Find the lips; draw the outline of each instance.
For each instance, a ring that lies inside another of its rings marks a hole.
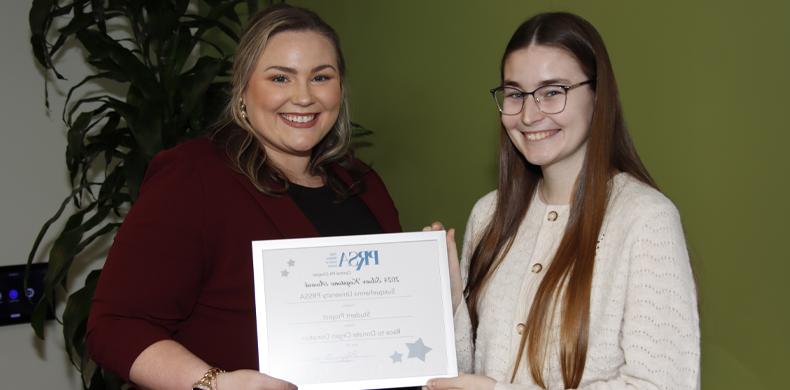
[[[553,130],[538,131],[524,132],[525,138],[529,141],[540,141],[552,136],[556,134],[561,130],[558,129],[551,129]]]
[[[303,128],[308,128],[314,126],[320,114],[316,113],[280,113],[279,116],[283,121],[283,122],[292,127]]]

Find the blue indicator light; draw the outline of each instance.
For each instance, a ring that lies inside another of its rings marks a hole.
[[[18,298],[19,294],[19,293],[17,290],[13,289],[11,289],[8,294],[10,300],[15,300]]]

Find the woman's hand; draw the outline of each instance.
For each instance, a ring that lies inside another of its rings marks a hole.
[[[451,286],[451,292],[453,308],[454,313],[463,298],[463,289],[460,272],[460,267],[455,239],[455,230],[451,228],[447,232],[446,237],[448,256],[448,263]],[[429,226],[424,227],[422,231],[439,231],[444,229],[443,225],[439,222],[434,222]]]
[[[297,390],[296,386],[288,382],[266,375],[254,370],[243,369],[229,372],[225,372],[218,375],[216,381],[216,386],[217,390],[234,390],[238,389],[251,390]]]
[[[130,370],[130,378],[140,389],[186,389],[208,371],[210,366],[179,343],[173,340],[161,340],[146,348],[134,361]],[[215,389],[222,390],[293,390],[298,389],[295,385],[269,376],[254,370],[245,369],[228,372],[222,372],[216,376]]]
[[[462,390],[493,390],[497,381],[487,376],[464,374],[460,374],[459,376],[452,378],[437,378],[429,380],[424,388],[430,390],[443,390],[447,389]]]

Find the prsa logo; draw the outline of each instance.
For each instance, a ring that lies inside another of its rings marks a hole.
[[[337,264],[339,268],[348,267],[354,268],[359,272],[363,266],[370,266],[379,265],[379,250],[364,250],[362,251],[350,251],[341,253]]]

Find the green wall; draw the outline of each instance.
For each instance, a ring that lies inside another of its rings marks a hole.
[[[522,20],[541,10],[567,10],[580,14],[597,26],[607,43],[620,86],[628,124],[643,159],[661,187],[680,209],[699,286],[702,321],[703,385],[706,389],[754,389],[787,388],[779,374],[789,366],[790,291],[785,280],[790,268],[787,253],[790,187],[787,182],[790,102],[790,3],[781,1],[732,2],[728,1],[617,1],[329,1],[288,1],[317,11],[340,32],[348,64],[353,119],[375,130],[374,146],[360,153],[384,178],[400,210],[403,226],[411,231],[437,219],[462,230],[474,201],[495,186],[498,118],[487,90],[498,83],[498,60],[511,33]]]

